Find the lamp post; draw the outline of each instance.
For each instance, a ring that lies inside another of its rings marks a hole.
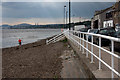
[[[74,31],[74,24],[75,26],[74,19],[75,15],[73,15],[73,23],[72,28]]]
[[[68,11],[66,11],[66,28],[67,26],[67,19]]]
[[[81,22],[81,17],[79,17],[79,22]]]
[[[72,20],[74,24],[75,21],[75,15],[73,13]]]
[[[64,5],[64,29],[65,27],[65,19],[66,9],[66,5]]]
[[[71,27],[71,5],[70,0],[69,1],[69,31]]]

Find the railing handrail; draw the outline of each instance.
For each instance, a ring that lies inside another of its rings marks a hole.
[[[57,35],[48,40],[46,40],[46,44],[52,43],[60,40],[60,39],[64,38],[64,36],[63,36],[65,32],[69,31],[68,30],[64,30],[64,31]],[[58,39],[59,39],[59,40],[58,40]]]
[[[74,31],[75,32],[85,34],[95,36],[107,39],[112,40],[118,42],[120,42],[120,38],[117,38],[109,36],[98,34],[90,33],[86,32]],[[72,31],[74,30],[69,30]]]
[[[107,50],[107,54],[108,53],[119,59],[120,59],[120,56],[117,55]],[[102,49],[103,50],[104,49],[105,52],[105,49],[99,46],[96,45],[91,43],[92,42],[88,42],[89,44],[93,44],[92,45]],[[74,37],[79,38],[79,37],[74,35]],[[84,41],[86,41],[85,39]],[[82,38],[82,40],[83,40],[83,39]]]
[[[73,44],[81,46],[80,47],[80,51],[82,46],[83,54],[84,52],[84,48],[86,51],[86,57],[89,57],[87,56],[88,52],[91,54],[91,62],[93,62],[93,56],[97,58],[99,61],[99,71],[101,68],[101,62],[107,67],[111,70],[112,78],[114,78],[114,73],[120,77],[120,75],[119,71],[115,70],[114,65],[115,65],[114,62],[114,57],[117,57],[115,58],[120,59],[120,56],[114,53],[114,41],[119,42],[120,42],[120,39],[118,38],[113,37],[99,34],[90,33],[86,32],[82,32],[78,31],[69,30],[67,34],[65,34],[66,37],[72,41],[73,41]],[[112,50],[110,51],[106,49],[105,50],[102,46],[101,48],[101,41],[102,43],[101,39],[103,38],[107,39],[111,41],[111,46]],[[101,50],[105,51],[106,52],[111,55],[111,66],[107,63],[101,58]],[[93,41],[93,36],[97,36],[99,40],[99,45],[94,44]],[[98,56],[94,54],[93,47],[94,46],[98,48],[99,48],[99,58]],[[88,41],[88,37],[90,34],[91,38],[91,42]],[[91,51],[88,49],[88,44],[92,45],[91,46]],[[76,34],[79,34],[79,37],[73,34],[74,33],[76,32]],[[84,42],[86,42],[86,45],[87,47],[85,47]],[[86,34],[86,38],[85,40],[85,35],[83,34]],[[80,42],[76,40],[76,39],[80,40]],[[82,33],[82,37],[81,35]],[[82,44],[81,42],[82,40]]]
[[[120,76],[120,75],[115,69],[111,69],[113,68],[111,67],[105,62],[94,54],[90,51],[87,49],[87,51],[93,55],[104,64],[111,70],[119,76]],[[77,42],[80,46],[80,43],[75,40],[75,42]],[[72,39],[74,40],[73,37]],[[84,47],[84,46],[83,45],[83,47]]]
[[[61,33],[55,36],[49,40],[47,41],[50,41],[59,36],[63,34],[69,30],[66,30]]]

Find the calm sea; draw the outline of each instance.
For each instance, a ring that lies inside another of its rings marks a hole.
[[[2,48],[10,47],[15,46],[19,45],[18,44],[18,39],[21,38],[22,39],[22,43],[24,44],[31,43],[37,41],[41,39],[46,39],[44,38],[50,37],[54,35],[59,34],[61,31],[61,29],[3,29],[2,32],[2,43],[1,41],[2,45]]]

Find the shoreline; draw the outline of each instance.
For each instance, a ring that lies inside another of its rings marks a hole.
[[[23,45],[36,42],[37,41],[51,37],[60,33],[61,33],[61,30],[59,29],[36,29],[38,30],[34,29],[30,29],[32,30],[27,29],[26,31],[26,29],[22,29],[18,30],[17,29],[13,30],[12,28],[12,30],[8,29],[6,29],[2,31],[3,37],[1,41],[2,46],[1,44],[0,49],[5,48],[9,48],[18,46],[18,39],[21,38],[23,39],[22,45]]]
[[[22,47],[17,46],[17,47],[6,48],[2,49],[2,76],[3,80],[5,78],[61,78],[60,71],[61,73],[62,65],[62,59],[60,57],[63,53],[64,50],[67,49],[67,46],[64,45],[69,43],[65,43],[60,41],[52,44],[46,45],[46,39],[50,39],[52,37],[48,37],[50,38],[43,39],[39,41],[33,43],[25,44],[27,45],[22,45]]]
[[[24,44],[21,45],[23,46],[32,44],[42,41],[40,40],[45,40],[46,42],[46,40],[51,38],[55,36],[57,35],[54,35],[54,36],[48,37],[44,39],[39,39],[36,41]],[[19,47],[19,43],[17,46],[6,47],[0,48],[1,49],[3,50],[4,49],[12,48]]]

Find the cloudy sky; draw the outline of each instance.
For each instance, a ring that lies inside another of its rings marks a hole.
[[[43,24],[56,24],[63,23],[64,15],[64,5],[66,5],[67,6],[66,10],[68,10],[68,6],[68,2],[2,2],[2,23],[5,24],[15,25],[16,24],[25,23],[36,24],[34,23]],[[71,5],[72,10],[71,13],[72,11],[71,17],[72,15],[72,21],[76,22],[82,19],[91,19],[89,18],[93,17],[94,13],[95,10],[99,10],[107,8],[113,5],[115,3],[113,2],[73,2],[71,3],[72,7]]]

